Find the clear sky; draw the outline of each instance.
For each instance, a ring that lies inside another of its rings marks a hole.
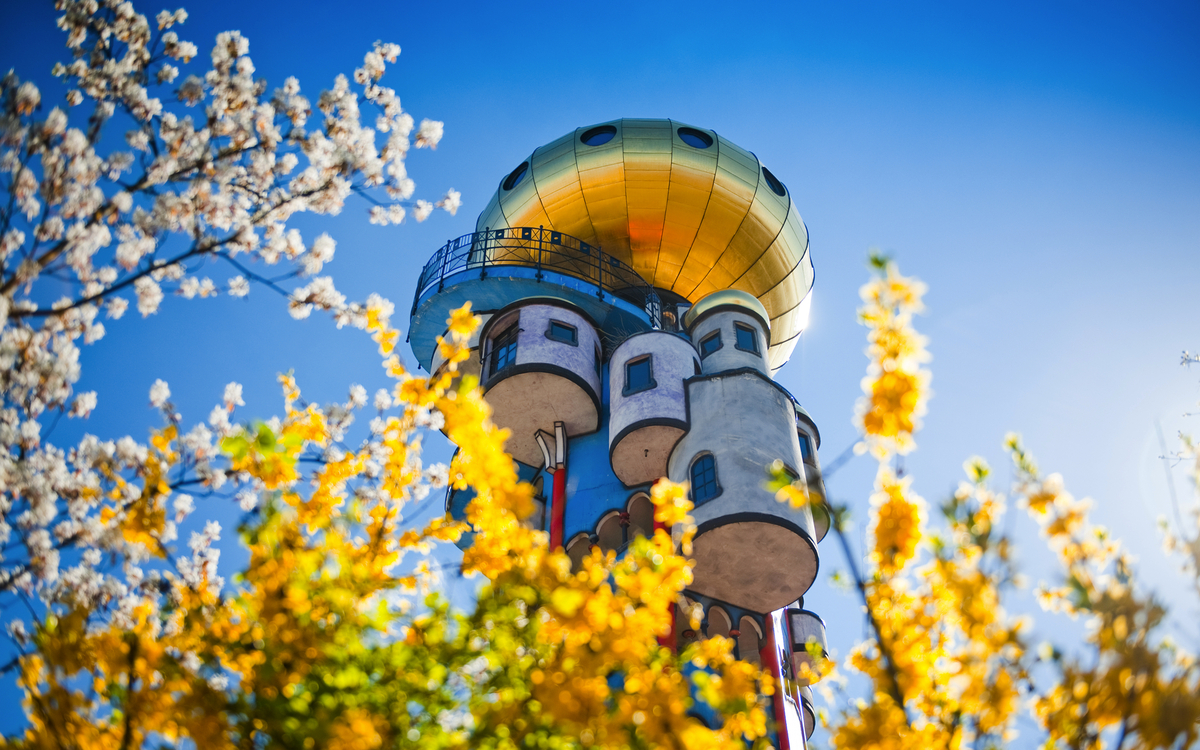
[[[307,238],[328,230],[340,243],[329,271],[352,299],[376,290],[395,301],[402,326],[420,266],[446,239],[469,231],[500,179],[535,148],[578,126],[620,117],[669,117],[713,129],[757,154],[788,187],[811,233],[816,282],[811,326],[779,380],[799,398],[821,427],[825,463],[856,440],[851,417],[865,363],[863,332],[853,321],[868,248],[880,247],[929,284],[928,314],[917,323],[931,339],[934,398],[909,469],[918,492],[936,503],[956,486],[965,457],[982,453],[1009,478],[1000,444],[1007,430],[1020,430],[1046,470],[1061,471],[1073,492],[1096,498],[1096,519],[1116,529],[1139,556],[1141,575],[1178,604],[1177,623],[1200,620],[1200,606],[1159,551],[1155,519],[1170,512],[1155,423],[1171,438],[1200,396],[1200,371],[1179,368],[1180,350],[1200,348],[1200,6],[1194,2],[820,3],[594,2],[580,3],[208,2],[191,6],[182,34],[206,54],[217,31],[240,29],[260,73],[274,86],[294,74],[312,99],[340,72],[350,73],[376,38],[399,43],[404,54],[386,78],[415,117],[445,120],[446,136],[436,153],[415,152],[409,163],[421,196],[437,199],[448,186],[461,190],[464,204],[456,218],[438,212],[424,224],[384,228],[367,225],[365,206],[353,204],[337,219],[302,219]],[[247,387],[243,419],[281,410],[274,374],[293,368],[311,400],[343,399],[348,383],[385,385],[370,340],[318,316],[294,323],[279,300],[258,289],[247,300],[169,300],[155,317],[110,323],[106,340],[84,350],[82,388],[100,391],[100,405],[88,424],[60,426],[55,439],[77,439],[83,428],[108,438],[131,432],[141,438],[153,418],[146,393],[156,377],[169,381],[187,423],[204,419],[231,379]],[[48,84],[50,65],[66,56],[50,2],[9,1],[0,8],[0,68]],[[823,576],[806,601],[831,624],[831,645],[843,655],[860,630],[854,602],[828,588]],[[865,513],[873,466],[860,457],[828,481],[830,493]],[[823,572],[844,566],[832,539],[821,546]],[[1034,576],[1047,572],[1047,558],[1030,550],[1023,556]],[[200,506],[230,527],[237,509]],[[1175,627],[1177,638],[1200,649],[1195,628]],[[1016,530],[1037,545],[1030,524]]]

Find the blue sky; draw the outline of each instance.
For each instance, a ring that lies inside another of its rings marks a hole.
[[[310,98],[355,67],[375,39],[399,43],[404,53],[387,78],[413,116],[445,120],[447,134],[437,152],[414,152],[409,165],[421,196],[436,198],[449,186],[461,190],[464,204],[456,218],[439,212],[424,224],[384,228],[367,225],[365,206],[353,204],[337,218],[302,217],[299,225],[309,239],[326,230],[338,240],[338,256],[327,269],[353,299],[377,290],[395,302],[403,325],[418,269],[446,238],[468,232],[500,179],[536,147],[580,125],[621,117],[669,117],[713,129],[755,153],[786,183],[810,231],[816,275],[812,324],[780,378],[820,424],[826,463],[856,439],[851,417],[865,363],[863,333],[853,320],[868,247],[880,247],[929,284],[928,313],[917,324],[931,339],[934,396],[917,451],[905,462],[919,492],[934,503],[954,489],[965,457],[979,453],[1009,477],[1001,442],[1006,430],[1020,430],[1046,470],[1061,471],[1074,494],[1096,497],[1096,519],[1119,531],[1139,557],[1141,574],[1177,605],[1177,622],[1195,622],[1200,606],[1159,550],[1155,518],[1170,511],[1154,428],[1157,419],[1170,439],[1200,396],[1200,371],[1179,368],[1179,351],[1200,348],[1200,5],[1193,3],[1042,2],[1038,3],[550,3],[210,2],[186,6],[192,16],[181,32],[206,54],[217,31],[240,29],[260,74],[274,86],[294,74]],[[246,384],[245,418],[275,414],[282,408],[273,375],[292,368],[312,400],[343,399],[348,384],[384,385],[370,340],[319,317],[294,323],[279,300],[258,289],[247,300],[170,300],[147,322],[129,315],[84,353],[82,389],[98,389],[101,404],[88,424],[61,426],[54,437],[142,435],[154,418],[145,395],[156,377],[169,381],[187,422],[204,419],[230,379]],[[0,68],[48,84],[50,65],[65,56],[50,3],[12,2],[0,9]],[[820,581],[806,599],[833,627],[832,645],[843,654],[858,631],[857,607]],[[873,466],[863,457],[829,480],[830,493],[865,513]],[[1014,527],[1032,544],[1023,557],[1032,576],[1051,572],[1029,523]],[[843,566],[839,552],[829,541],[821,547],[823,572]],[[1176,625],[1176,637],[1196,649],[1200,635]],[[234,509],[200,505],[231,526]]]

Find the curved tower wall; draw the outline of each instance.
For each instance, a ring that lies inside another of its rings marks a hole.
[[[765,357],[765,342],[769,340],[769,332],[760,320],[753,316],[739,311],[729,310],[719,310],[707,315],[694,325],[690,331],[693,344],[702,355],[701,366],[704,375],[742,368],[752,368],[769,376],[770,372]],[[719,341],[719,348],[703,357],[702,342]],[[753,336],[753,348],[739,346],[739,331],[744,339],[749,335]]]
[[[696,563],[693,588],[700,594],[765,613],[797,601],[808,589],[818,573],[812,512],[780,503],[764,486],[767,479],[766,467],[780,459],[794,471],[802,465],[792,403],[784,392],[758,372],[733,372],[695,377],[687,385],[690,427],[671,455],[668,477],[673,481],[695,483],[692,471],[698,458],[712,455],[718,492],[709,498],[698,497],[693,486],[694,509],[691,514],[699,530],[693,544]]]
[[[570,436],[594,432],[598,427],[602,387],[597,357],[600,350],[600,340],[591,322],[579,313],[564,306],[533,302],[502,311],[491,318],[481,334],[481,378],[496,424],[509,428],[513,433],[506,447],[519,462],[538,467],[544,462],[535,436],[539,430],[553,435],[556,422],[563,422]]]
[[[609,442],[610,458],[614,471],[624,484],[630,487],[654,481],[667,474],[667,461],[676,443],[688,428],[684,381],[695,374],[699,359],[691,345],[678,335],[661,331],[651,331],[627,338],[612,354],[609,365]],[[629,376],[649,372],[650,382],[630,383]]]

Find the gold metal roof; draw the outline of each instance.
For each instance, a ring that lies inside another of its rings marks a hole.
[[[773,186],[758,158],[712,131],[665,119],[620,119],[578,129],[534,151],[525,162],[529,168],[519,181],[506,177],[478,219],[477,230],[542,225],[601,247],[603,251],[629,264],[651,284],[695,302],[713,292],[728,289],[744,290],[757,298],[770,315],[771,340],[767,358],[773,370],[786,363],[808,318],[808,295],[814,281],[807,231],[786,190],[776,179]],[[611,139],[599,145],[587,145],[581,137],[604,126],[616,130]],[[708,138],[708,147],[691,146],[679,134],[690,130]]]

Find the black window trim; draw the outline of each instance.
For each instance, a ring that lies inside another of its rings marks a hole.
[[[574,346],[578,346],[578,327],[560,320],[554,319],[550,319],[545,334],[546,338],[558,342]],[[569,338],[556,335],[554,333],[556,324],[557,325],[570,330],[572,335]]]
[[[815,465],[815,455],[816,451],[811,437],[805,431],[798,431],[798,435],[801,451],[801,455],[803,463]],[[805,457],[805,445],[808,445],[808,455]]]
[[[515,348],[518,342],[518,338],[521,331],[519,318],[514,317],[511,323],[503,328],[499,333],[489,337],[487,358],[488,370],[488,377],[490,378],[516,364],[516,353]],[[510,342],[505,343],[501,348],[506,347],[510,344],[514,346],[512,359],[500,368],[495,367],[498,354],[497,342],[511,333],[512,338]]]
[[[735,348],[741,351],[745,351],[753,354],[760,355],[757,331],[754,327],[748,324],[740,322],[734,322],[735,332]],[[753,343],[753,348],[749,349],[741,346],[738,332],[745,332],[751,335]]]
[[[709,502],[722,494],[723,488],[719,480],[716,457],[711,451],[702,451],[694,457],[689,465],[688,474],[688,479],[691,484],[689,491],[693,504],[697,507],[702,504]],[[712,458],[713,483],[715,490],[712,494],[702,499],[697,499],[695,491],[695,470],[697,463],[707,457]]]
[[[701,360],[706,358],[723,348],[723,341],[720,329],[716,329],[701,339],[698,347]],[[718,345],[711,350],[706,352],[705,347],[706,342],[712,340],[715,336]]]
[[[629,360],[624,365],[624,370],[625,380],[622,391],[622,396],[628,396],[656,388],[657,384],[654,378],[653,358],[652,354],[640,355]],[[648,381],[647,385],[634,389],[630,387],[629,380],[629,368],[633,365],[643,362],[647,362],[648,374]]]

